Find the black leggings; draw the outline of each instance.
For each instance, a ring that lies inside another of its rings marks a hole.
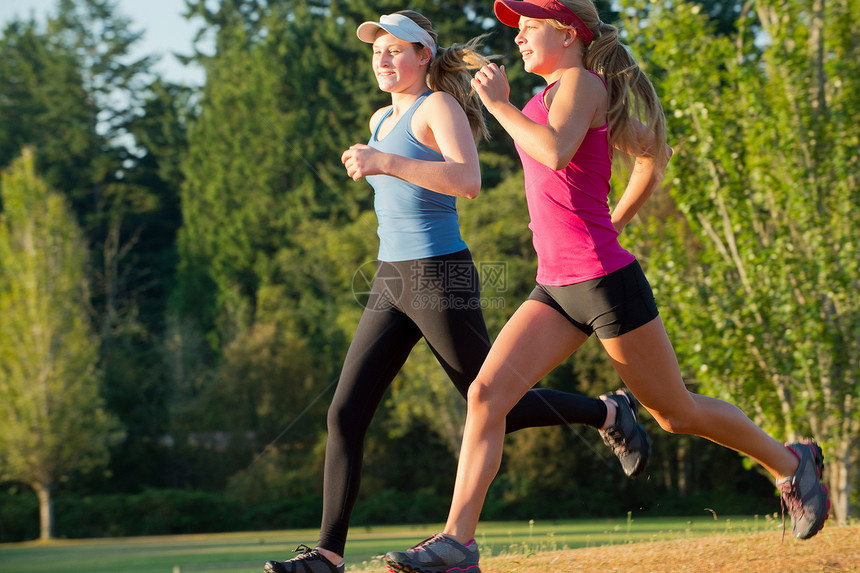
[[[323,514],[319,546],[343,556],[350,517],[359,492],[365,435],[382,397],[405,362],[415,344],[423,337],[461,395],[465,398],[470,383],[476,378],[491,345],[480,306],[480,290],[479,279],[469,251],[464,251],[427,259],[390,263],[380,261],[367,304],[347,353],[335,394],[328,412],[328,436],[325,461]],[[580,423],[599,428],[605,422],[606,408],[601,400],[550,389],[538,388],[528,391],[506,417],[507,433],[528,427]]]

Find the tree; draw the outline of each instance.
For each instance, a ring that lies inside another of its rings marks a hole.
[[[87,320],[87,287],[84,279],[85,249],[80,232],[63,197],[50,191],[34,174],[34,152],[28,149],[2,176],[3,213],[0,217],[0,392],[0,478],[26,483],[36,491],[40,505],[41,539],[52,538],[52,491],[59,480],[74,471],[86,471],[106,463],[108,439],[115,436],[116,424],[104,410],[98,392],[98,342]]]
[[[161,334],[165,329],[165,310],[176,263],[176,231],[181,221],[178,196],[182,175],[179,165],[185,154],[187,119],[192,109],[190,89],[171,85],[149,75],[150,58],[129,58],[129,52],[142,33],[133,31],[130,20],[117,11],[115,0],[62,0],[48,18],[44,31],[33,22],[12,22],[4,29],[0,44],[4,56],[0,64],[0,166],[6,166],[26,144],[38,149],[35,168],[48,187],[66,196],[90,247],[87,269],[93,315],[100,331],[100,360],[106,406],[124,421],[128,439],[114,448],[111,459],[113,479],[91,484],[100,489],[136,490],[142,481],[159,484],[167,472],[154,471],[151,459],[165,448],[158,438],[166,432],[168,382],[161,356]]]
[[[775,0],[746,3],[739,14],[735,34],[717,38],[696,3],[634,3],[647,13],[647,29],[631,22],[627,29],[645,31],[633,40],[657,72],[676,152],[669,171],[672,193],[681,214],[676,220],[655,222],[642,237],[651,237],[653,246],[648,262],[657,297],[668,311],[668,323],[683,365],[712,393],[738,403],[765,429],[790,441],[811,433],[824,446],[834,516],[838,522],[846,521],[860,454],[860,410],[856,397],[860,391],[860,280],[856,218],[851,207],[860,201],[857,148],[860,139],[860,51],[853,29],[859,13],[857,1]]]
[[[6,167],[21,154],[22,146],[31,145],[40,150],[36,168],[49,186],[72,197],[91,185],[91,151],[99,146],[98,137],[91,129],[91,119],[96,112],[84,89],[81,71],[75,56],[51,41],[50,37],[38,29],[34,21],[24,22],[11,22],[3,31],[0,46],[4,56],[0,61],[0,135],[0,167]]]

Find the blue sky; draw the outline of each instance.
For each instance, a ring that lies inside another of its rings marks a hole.
[[[159,62],[154,66],[154,70],[163,77],[173,82],[189,85],[199,85],[203,83],[203,72],[197,68],[185,68],[172,56],[171,51],[190,55],[193,36],[201,23],[193,20],[189,21],[180,15],[184,10],[184,2],[180,0],[115,0],[118,13],[132,19],[132,31],[143,31],[144,35],[135,46],[136,50],[132,54],[133,58],[148,55],[160,56]],[[31,15],[43,25],[47,15],[56,13],[57,0],[0,0],[0,29],[17,16],[20,19],[29,19]]]

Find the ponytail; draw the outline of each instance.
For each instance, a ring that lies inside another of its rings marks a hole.
[[[446,92],[455,98],[466,114],[473,137],[476,142],[489,138],[489,133],[479,97],[471,88],[472,75],[469,70],[477,70],[490,61],[478,51],[484,35],[471,40],[465,44],[452,44],[448,49],[437,45],[437,52],[429,66],[426,81],[431,90]],[[428,18],[414,11],[404,10],[396,13],[409,17],[430,34],[434,41],[438,38]]]
[[[447,92],[457,100],[466,113],[475,141],[489,138],[489,134],[479,97],[471,88],[471,70],[479,69],[490,61],[475,50],[483,37],[470,40],[466,45],[453,44],[450,48],[439,48],[436,56],[431,63],[427,78],[427,83],[432,90]]]
[[[609,106],[607,113],[610,132],[610,144],[636,156],[651,156],[658,165],[665,165],[669,158],[666,142],[666,122],[663,109],[652,84],[628,50],[620,41],[618,29],[600,21],[596,8],[591,0],[560,0],[577,15],[594,34],[594,38],[584,55],[584,64],[586,68],[601,75],[607,84]],[[653,147],[642,149],[633,123],[637,119],[642,122],[653,135]]]

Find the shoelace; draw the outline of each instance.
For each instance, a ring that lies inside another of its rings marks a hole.
[[[429,545],[437,540],[442,538],[442,535],[437,533],[421,542],[415,546],[408,551],[416,551],[420,550]]]
[[[784,543],[785,529],[785,512],[787,508],[791,517],[802,507],[802,503],[800,497],[791,480],[779,484],[781,505],[782,525],[782,540]]]
[[[305,544],[301,544],[293,551],[296,552],[302,551],[302,554],[296,557],[295,559],[300,559],[317,558],[316,551],[311,548]]]

